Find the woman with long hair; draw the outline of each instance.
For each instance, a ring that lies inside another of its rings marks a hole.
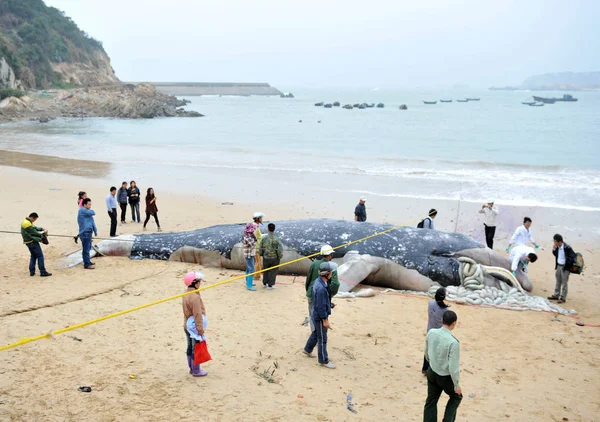
[[[155,196],[153,188],[147,188],[147,194],[145,199],[146,203],[146,207],[145,211],[146,215],[146,218],[144,222],[143,228],[144,232],[146,230],[146,226],[151,216],[153,216],[158,227],[157,231],[161,232],[160,224],[158,218],[157,214],[158,210],[156,203],[157,197]]]
[[[81,208],[83,205],[83,200],[87,198],[87,196],[86,192],[82,191],[81,190],[78,194],[78,201],[77,199],[78,204],[78,208]],[[78,243],[79,235],[77,235],[73,237],[75,243]]]
[[[437,329],[441,328],[443,324],[442,319],[443,314],[447,311],[449,306],[443,301],[446,297],[446,290],[444,287],[440,287],[435,294],[434,300],[430,300],[428,306],[428,322],[427,331],[433,329]],[[429,367],[429,362],[424,358],[422,370],[423,375],[427,375],[427,371]]]

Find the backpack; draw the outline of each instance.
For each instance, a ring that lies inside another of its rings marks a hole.
[[[580,274],[583,272],[584,268],[584,259],[581,253],[575,253],[575,260],[572,267],[569,271],[574,274]]]
[[[426,217],[426,218],[422,220],[418,223],[416,227],[419,228],[424,228],[424,222],[425,220],[430,218],[431,217]]]

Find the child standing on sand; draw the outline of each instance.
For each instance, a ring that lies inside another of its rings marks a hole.
[[[81,190],[78,194],[78,208],[81,208],[83,205],[83,200],[87,198],[87,196],[86,192],[82,191]],[[77,235],[73,237],[76,244],[78,242],[79,236],[80,235]]]

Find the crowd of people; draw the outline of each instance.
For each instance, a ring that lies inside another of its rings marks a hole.
[[[462,391],[459,383],[460,369],[460,343],[452,334],[458,318],[445,302],[446,292],[442,286],[428,305],[428,320],[422,372],[427,378],[428,392],[424,410],[424,421],[437,421],[437,403],[443,391],[449,396],[443,421],[454,421],[462,398]],[[336,365],[329,360],[327,349],[327,334],[332,328],[329,319],[335,306],[331,299],[338,293],[340,285],[337,272],[337,264],[332,262],[334,249],[329,245],[322,245],[319,258],[312,262],[306,277],[305,290],[309,314],[310,335],[302,351],[309,358],[317,357],[318,363],[325,368],[335,369]],[[246,261],[246,289],[256,291],[254,280],[261,280],[261,274],[253,274],[266,268],[262,275],[263,288],[271,290],[276,288],[277,267],[283,258],[283,245],[276,235],[276,224],[270,223],[267,227],[267,235],[262,235],[260,228],[265,215],[261,212],[256,212],[241,234],[244,257]],[[184,328],[187,345],[186,352],[190,374],[197,377],[208,375],[194,358],[195,347],[206,340],[204,333],[207,325],[206,308],[197,290],[205,277],[200,271],[185,274],[184,283],[189,292],[196,292],[183,298]],[[506,249],[512,272],[527,271],[528,264],[536,262],[538,258],[536,251],[540,246],[535,242],[531,229],[532,219],[525,216],[522,225],[516,228]],[[127,204],[131,209],[132,222],[140,223],[139,204],[140,191],[133,180],[128,188],[124,181],[119,189],[113,186],[105,200],[110,221],[110,236],[116,236],[117,218],[117,202],[121,210],[120,219],[122,224],[126,224]],[[569,276],[576,258],[573,248],[565,243],[560,233],[553,236],[553,250],[556,282],[554,294],[547,299],[565,303],[567,297]],[[40,216],[34,211],[21,224],[21,235],[30,252],[29,276],[35,276],[36,262],[42,277],[52,276],[45,268],[43,252],[40,243],[47,243],[47,230],[34,225]],[[79,192],[78,199],[79,209],[77,219],[80,230],[74,241],[81,240],[84,269],[95,269],[90,257],[92,235],[98,235],[92,201],[85,192]],[[484,228],[487,247],[493,248],[498,209],[491,200],[482,206],[480,212],[485,217]],[[152,215],[160,232],[155,192],[148,187],[145,199],[146,204],[144,230]],[[366,198],[362,197],[355,209],[354,218],[358,224],[367,221]],[[417,228],[434,230],[434,220],[439,212],[432,208],[425,218],[418,223]],[[316,346],[318,355],[312,354]]]

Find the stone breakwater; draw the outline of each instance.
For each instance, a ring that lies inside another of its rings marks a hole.
[[[78,118],[97,117],[129,118],[133,119],[161,117],[203,117],[199,112],[185,110],[181,107],[187,104],[188,100],[181,100],[176,97],[158,92],[153,84],[146,83],[136,85],[128,84],[97,87],[80,88],[69,90],[52,90],[31,92],[26,96],[21,98],[9,97],[0,102],[0,122],[27,120],[38,120],[43,122],[60,117],[74,117]]]

